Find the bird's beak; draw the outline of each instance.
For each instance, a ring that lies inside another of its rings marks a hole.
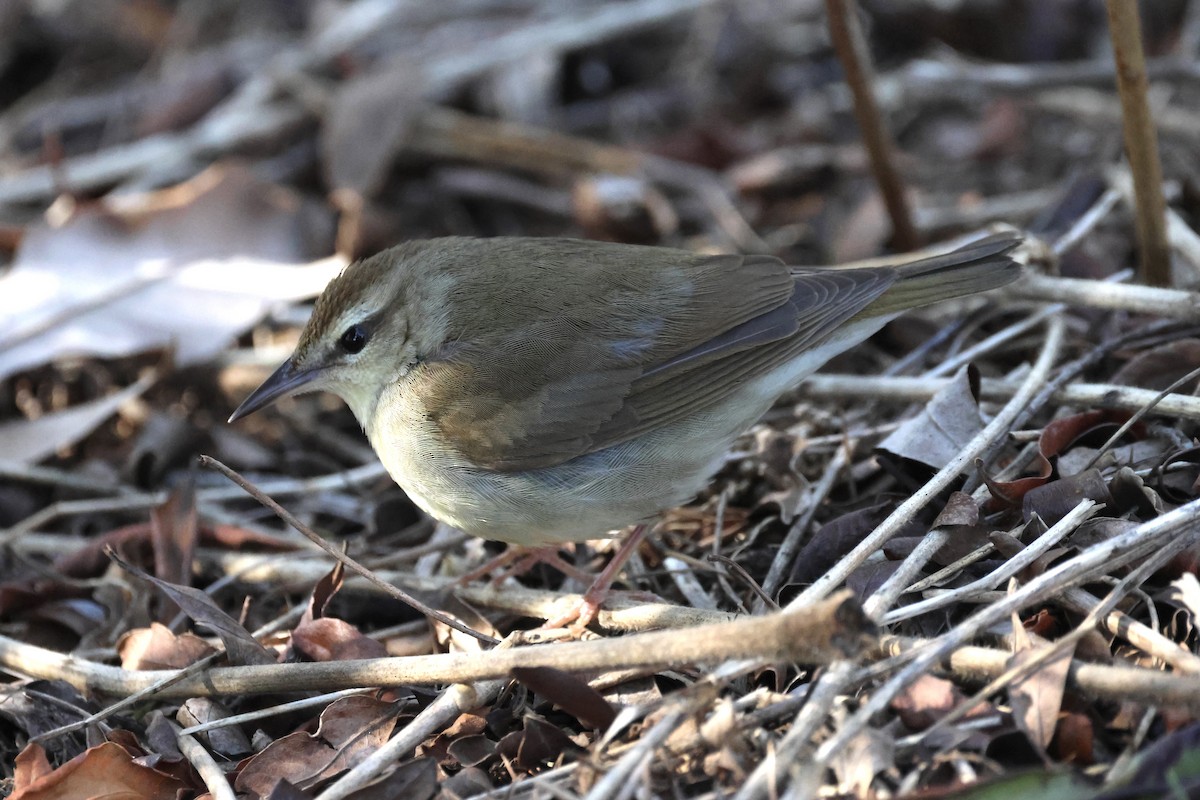
[[[231,423],[249,415],[281,398],[304,390],[319,377],[321,371],[317,368],[298,369],[289,358],[237,407],[229,419]]]

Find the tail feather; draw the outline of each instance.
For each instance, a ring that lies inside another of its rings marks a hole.
[[[1021,274],[1021,266],[1007,255],[1023,241],[1018,234],[998,234],[947,253],[923,259],[897,267],[898,279],[886,292],[860,312],[859,317],[880,316],[993,289],[1015,281]]]

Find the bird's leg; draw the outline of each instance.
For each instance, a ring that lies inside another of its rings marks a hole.
[[[487,575],[495,574],[492,580],[493,585],[498,585],[509,577],[522,575],[540,563],[544,563],[563,574],[586,583],[594,580],[595,576],[581,570],[561,557],[556,546],[540,547],[528,547],[511,544],[504,552],[473,570],[458,578],[459,585],[465,585]]]
[[[596,618],[603,603],[608,597],[613,581],[644,539],[648,529],[645,524],[638,524],[617,550],[607,565],[595,579],[585,594],[581,603],[573,610],[546,622],[542,629],[556,629],[570,625],[573,632],[580,633]]]

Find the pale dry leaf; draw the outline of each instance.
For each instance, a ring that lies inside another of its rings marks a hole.
[[[215,167],[177,187],[138,196],[136,204],[127,197],[79,210],[58,227],[43,222],[27,230],[11,269],[0,280],[0,378],[65,357],[117,357],[172,346],[177,364],[197,363],[215,355],[264,316],[274,305],[315,296],[342,267],[340,260],[309,261],[332,250],[332,240],[313,242],[314,212],[294,193],[264,182],[243,168]]]
[[[906,421],[879,445],[879,449],[939,469],[959,455],[965,445],[984,428],[978,406],[978,376],[968,367],[961,368],[946,386],[930,399],[920,414]]]
[[[1015,721],[1031,742],[1040,752],[1044,752],[1053,738],[1061,711],[1066,682],[1074,651],[1072,646],[1038,668],[1036,672],[1010,686],[1009,695]],[[1030,647],[1018,651],[1008,660],[1007,668],[1013,668],[1023,665],[1042,653],[1043,648]]]
[[[122,390],[96,400],[78,405],[68,409],[47,414],[32,420],[14,420],[0,424],[0,450],[5,460],[25,464],[35,463],[84,438],[115,413],[125,403],[141,395],[153,384],[155,377],[151,375]]]
[[[1200,620],[1200,582],[1192,572],[1185,572],[1177,579],[1171,582],[1175,597],[1180,602],[1188,609],[1194,619]]]
[[[831,761],[831,765],[838,779],[838,790],[856,797],[868,797],[870,788],[876,775],[892,766],[894,758],[895,741],[883,732],[869,729],[851,740],[846,747],[839,751]]]

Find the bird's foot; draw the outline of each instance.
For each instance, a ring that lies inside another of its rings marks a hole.
[[[577,637],[596,619],[604,602],[610,596],[612,583],[645,537],[647,530],[647,525],[638,525],[621,545],[600,574],[596,576],[580,603],[573,609],[557,617],[547,620],[541,629],[548,630],[566,627]]]
[[[610,593],[607,589],[602,593],[595,594],[589,589],[583,600],[570,610],[558,616],[547,620],[539,629],[546,631],[568,628],[573,638],[579,638],[589,626],[597,617],[604,602]]]

